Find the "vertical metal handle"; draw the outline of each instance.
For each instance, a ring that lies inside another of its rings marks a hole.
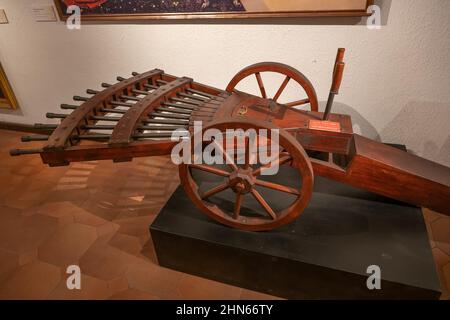
[[[338,94],[342,82],[345,65],[343,61],[345,52],[345,48],[339,48],[337,54],[333,72],[333,78],[331,87],[326,107],[323,117],[323,120],[328,120],[330,115],[334,99],[334,96]]]

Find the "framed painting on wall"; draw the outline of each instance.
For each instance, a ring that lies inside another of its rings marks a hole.
[[[0,63],[0,108],[15,109],[18,107],[18,104],[15,96],[10,85],[5,73]]]
[[[55,0],[61,20],[66,20],[68,16],[67,11],[68,6],[77,5],[81,10],[82,20],[115,20],[156,19],[188,19],[211,18],[244,18],[299,17],[347,16],[368,16],[367,8],[373,4],[373,0],[132,0]]]

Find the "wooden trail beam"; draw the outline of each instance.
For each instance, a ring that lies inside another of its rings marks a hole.
[[[370,191],[384,196],[431,209],[450,216],[450,179],[449,168],[398,149],[369,139],[354,133],[351,150],[351,160],[346,170],[331,165],[327,162],[311,159],[315,173],[320,175],[352,186]]]

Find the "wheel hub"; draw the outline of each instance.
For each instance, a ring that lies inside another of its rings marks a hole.
[[[255,178],[252,173],[252,169],[250,168],[245,169],[243,168],[237,168],[239,169],[230,174],[229,179],[229,185],[232,190],[236,193],[244,194],[249,193],[252,189],[255,183]]]

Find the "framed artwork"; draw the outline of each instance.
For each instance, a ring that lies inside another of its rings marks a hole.
[[[1,65],[0,66],[0,108],[15,109],[18,107],[18,104],[15,96],[9,83],[5,73]]]
[[[350,16],[368,16],[367,7],[373,4],[373,0],[55,0],[61,20],[68,18],[67,8],[72,5],[77,5],[81,10],[82,20],[99,20],[176,19],[223,18],[244,18],[297,17]]]

